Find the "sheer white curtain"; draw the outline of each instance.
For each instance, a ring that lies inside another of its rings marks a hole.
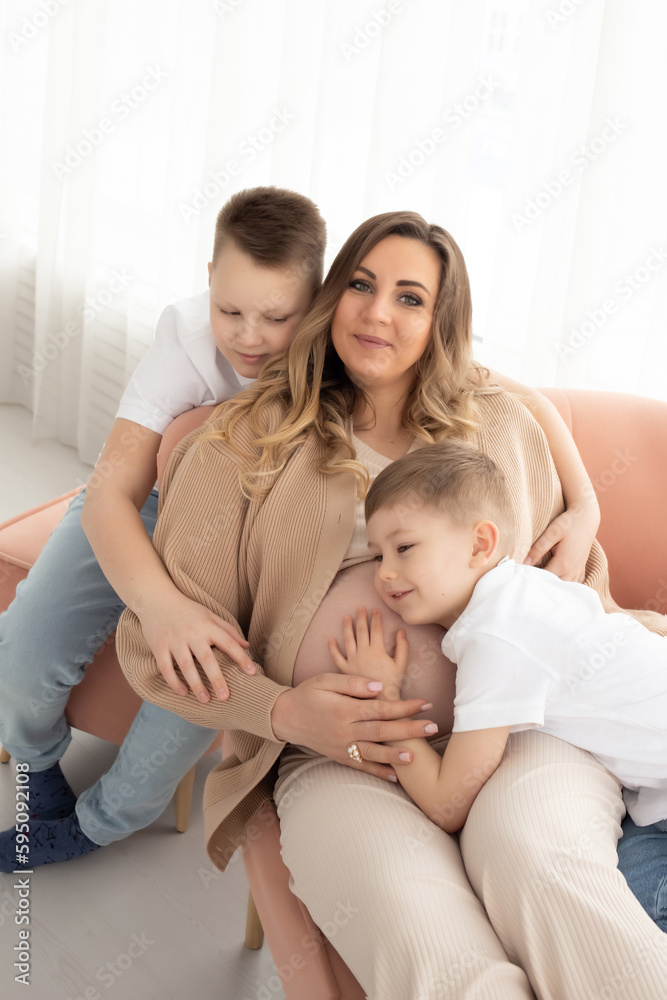
[[[7,0],[0,8],[0,377],[0,400],[23,403],[32,410],[35,437],[57,436],[94,462],[131,372],[151,341],[157,314],[166,303],[204,289],[216,212],[234,190],[265,183],[297,189],[315,199],[329,223],[329,260],[352,229],[371,213],[410,208],[447,227],[462,247],[471,273],[478,359],[531,384],[589,386],[667,397],[665,317],[667,301],[667,149],[662,91],[667,10],[659,0],[322,0]]]

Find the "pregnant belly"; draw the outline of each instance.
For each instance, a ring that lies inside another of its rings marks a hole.
[[[372,608],[379,607],[382,613],[386,649],[393,654],[396,632],[402,627],[406,632],[409,645],[408,669],[402,690],[402,698],[423,698],[425,702],[432,702],[434,708],[414,718],[427,718],[437,723],[439,731],[435,739],[451,731],[453,720],[453,705],[455,689],[455,665],[443,655],[440,645],[444,631],[439,625],[406,625],[400,617],[383,603],[373,584],[375,565],[369,561],[339,572],[311,621],[298,650],[293,675],[294,686],[314,675],[327,672],[339,672],[329,654],[327,643],[330,636],[337,640],[340,650],[344,649],[342,638],[342,619],[345,614],[355,615],[357,607],[365,606],[369,615]]]

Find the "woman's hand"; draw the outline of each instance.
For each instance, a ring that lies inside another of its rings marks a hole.
[[[201,702],[209,701],[210,697],[194,661],[198,661],[209,680],[218,699],[225,700],[229,695],[229,689],[211,647],[215,646],[230,657],[248,674],[255,674],[257,669],[247,653],[249,642],[226,621],[174,589],[174,593],[157,606],[149,605],[138,615],[144,636],[155,658],[159,670],[170,688],[180,695],[188,694],[188,685]],[[178,667],[186,683],[177,676],[174,661]]]
[[[417,698],[403,701],[386,701],[376,698],[377,688],[371,689],[369,684],[379,684],[366,677],[333,673],[326,673],[311,677],[295,687],[279,695],[272,709],[271,723],[276,739],[305,746],[324,756],[382,778],[395,781],[396,776],[390,765],[399,764],[400,741],[422,737],[438,730],[430,720],[412,721],[409,716],[434,707]],[[359,747],[363,760],[359,765],[347,755],[347,746],[354,741]],[[383,746],[386,740],[399,741],[397,746]]]
[[[384,641],[381,611],[376,608],[372,610],[370,631],[368,624],[366,607],[359,607],[357,611],[356,626],[356,637],[351,615],[343,616],[343,639],[346,655],[342,655],[335,639],[330,638],[327,643],[334,663],[342,673],[362,676],[383,682],[383,696],[392,700],[400,699],[400,689],[407,669],[408,655],[408,644],[405,632],[400,629],[396,635],[396,646],[394,658],[387,653]]]
[[[551,549],[552,556],[544,568],[565,581],[584,582],[586,564],[599,524],[599,510],[596,504],[592,505],[584,503],[573,505],[552,521],[544,532],[533,544],[524,562],[536,566]]]

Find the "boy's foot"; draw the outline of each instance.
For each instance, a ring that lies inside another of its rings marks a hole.
[[[29,771],[29,782],[24,786],[29,795],[27,809],[32,820],[44,820],[65,818],[73,812],[76,801],[76,797],[61,770],[60,764],[57,762],[46,770],[37,772]]]
[[[12,872],[22,868],[29,869],[46,864],[64,861],[89,854],[101,846],[92,842],[81,830],[76,813],[72,812],[68,817],[58,819],[30,821],[28,836],[29,853],[19,850],[26,842],[17,843],[17,831],[15,827],[0,833],[0,872]]]

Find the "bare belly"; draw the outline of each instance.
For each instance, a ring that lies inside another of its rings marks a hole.
[[[368,612],[375,607],[381,607],[386,648],[393,653],[396,633],[400,627],[406,630],[409,646],[408,670],[402,689],[402,698],[423,698],[425,702],[432,702],[435,708],[414,718],[428,718],[437,723],[439,731],[435,738],[450,732],[453,724],[453,705],[455,690],[455,665],[443,655],[440,645],[444,631],[439,625],[406,625],[399,616],[382,602],[374,586],[374,562],[366,562],[339,572],[311,621],[298,650],[293,675],[294,686],[317,674],[338,671],[329,654],[327,643],[330,637],[336,638],[342,651],[342,618],[344,614],[355,614],[358,606],[365,606]]]

